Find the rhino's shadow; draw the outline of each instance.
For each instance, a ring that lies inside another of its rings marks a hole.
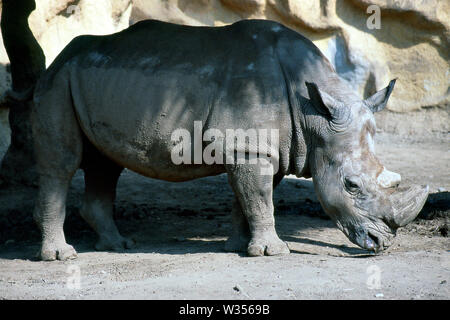
[[[360,257],[358,258],[366,257],[370,257],[375,256],[366,250],[355,247],[351,247],[344,245],[338,245],[323,241],[306,238],[300,238],[289,236],[285,236],[281,237],[284,241],[293,242],[304,244],[308,244],[321,247],[328,248],[336,249],[348,255],[348,257]],[[308,251],[304,251],[295,249],[291,249],[291,253],[304,254],[308,254],[317,255],[320,253],[316,253]]]
[[[173,255],[198,254],[207,253],[227,253],[224,249],[225,240],[214,240],[206,238],[198,239],[191,238],[180,241],[171,240],[163,242],[145,243],[138,243],[136,247],[132,249],[128,249],[118,253],[135,254],[150,253]],[[284,241],[304,244],[308,244],[325,248],[336,249],[346,255],[335,255],[341,257],[355,257],[360,258],[373,257],[374,254],[369,253],[365,250],[358,248],[332,244],[327,242],[305,238],[299,238],[287,235],[279,237]],[[76,246],[78,253],[85,253],[94,252],[93,245],[81,244]],[[310,251],[305,251],[291,248],[291,254],[321,255],[317,253]],[[241,257],[249,257],[245,252],[234,252]]]
[[[205,237],[206,238],[190,238],[181,240],[176,240],[172,239],[167,241],[149,242],[139,242],[135,248],[124,250],[123,253],[131,254],[148,253],[152,253],[174,255],[197,254],[206,253],[227,253],[224,249],[225,240],[217,240]],[[372,257],[375,255],[363,249],[355,247],[351,247],[344,245],[338,245],[323,241],[306,238],[301,238],[286,234],[282,234],[279,238],[290,243],[294,243],[307,244],[324,248],[335,249],[346,255],[335,255],[341,257],[354,257],[361,258]],[[79,253],[94,252],[92,245],[82,244],[76,248]],[[291,248],[291,253],[296,254],[321,255],[313,251],[306,251]],[[235,252],[242,257],[249,257],[245,252]]]
[[[227,183],[225,175],[205,178],[190,182],[177,184],[144,178],[132,173],[126,173],[118,191],[119,198],[116,207],[118,228],[126,236],[139,238],[136,248],[124,252],[129,253],[192,254],[199,253],[223,253],[225,240],[231,231],[231,204],[234,196]],[[309,245],[308,249],[303,250],[300,244],[290,251],[297,254],[322,254],[325,247],[349,257],[373,256],[362,249],[327,242],[327,238],[316,240],[309,239],[302,231],[333,227],[333,223],[325,217],[316,199],[311,181],[287,178],[284,179],[273,195],[276,209],[277,230],[282,240],[292,243]],[[0,259],[32,259],[39,248],[40,233],[32,219],[33,202],[14,198],[12,192],[0,192],[0,200],[5,199],[3,203],[10,204],[11,208],[4,206],[0,209]],[[65,225],[65,229],[68,242],[73,245],[79,253],[95,252],[96,235],[78,213],[82,191],[83,176],[76,178],[69,196],[68,209],[69,215]],[[430,195],[419,219],[431,219],[447,212],[450,198],[448,191]],[[23,204],[21,208],[16,208],[18,204]],[[311,246],[318,246],[317,250]],[[244,257],[245,253],[238,253]]]

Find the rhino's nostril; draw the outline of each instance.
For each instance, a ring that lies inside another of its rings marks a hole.
[[[381,246],[380,239],[376,236],[369,232],[368,231],[367,243],[371,245],[367,246],[375,251]]]

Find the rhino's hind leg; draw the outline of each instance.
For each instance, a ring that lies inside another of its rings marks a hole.
[[[239,201],[236,198],[233,203],[232,212],[232,233],[225,243],[225,251],[232,252],[244,252],[247,250],[248,244],[250,240],[250,233],[249,226],[247,220],[242,211]]]
[[[63,179],[59,177],[54,177],[41,175],[40,180],[40,187],[34,213],[34,218],[40,229],[42,234],[42,243],[38,258],[46,261],[57,260],[64,260],[76,258],[77,254],[74,248],[66,242],[64,234],[63,227],[65,216],[65,206],[66,196],[70,181],[70,179]]]
[[[117,182],[121,173],[123,168],[109,160],[91,147],[87,154],[83,159],[82,167],[85,173],[85,195],[82,207],[80,211],[81,215],[91,227],[95,230],[98,235],[99,239],[95,246],[96,250],[103,251],[113,250],[114,251],[120,251],[134,246],[134,241],[121,236],[113,219],[113,205],[115,197]]]
[[[274,210],[272,198],[273,184],[273,176],[267,175],[262,175],[258,165],[242,164],[244,165],[231,165],[227,166],[228,179],[238,200],[244,215],[247,219],[250,233],[250,242],[248,243],[247,252],[250,256],[275,255],[289,253],[289,249],[286,243],[279,239],[275,229],[274,216]]]
[[[66,198],[71,179],[81,163],[82,153],[82,145],[81,132],[75,116],[68,83],[64,71],[56,76],[53,82],[53,87],[45,91],[38,92],[38,100],[36,94],[30,120],[31,121],[37,172],[39,173],[39,190],[33,215],[42,235],[42,244],[38,256],[43,260],[64,260],[76,257],[76,252],[73,247],[66,243],[63,228],[65,217]]]

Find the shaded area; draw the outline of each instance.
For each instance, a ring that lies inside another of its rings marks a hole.
[[[226,175],[205,178],[188,182],[178,183],[165,182],[146,178],[127,171],[121,177],[114,214],[118,227],[123,235],[136,238],[139,246],[128,252],[153,252],[173,254],[208,252],[223,252],[223,243],[231,231],[231,210],[233,194],[227,183]],[[323,211],[315,196],[311,181],[285,178],[274,193],[275,210],[278,233],[283,240],[292,242],[336,249],[345,254],[354,255],[366,254],[365,250],[345,245],[333,244],[333,235],[329,236],[329,231],[323,233],[324,239],[308,239],[308,230],[328,230],[335,226]],[[40,233],[32,218],[33,205],[36,188],[22,190],[0,189],[0,247],[1,257],[31,258],[27,248],[37,250],[40,240]],[[450,196],[448,191],[430,195],[422,211],[414,222],[404,228],[401,232],[413,235],[417,234],[432,237],[447,237],[450,206]],[[93,252],[97,237],[95,233],[79,215],[79,210],[83,189],[83,177],[80,171],[75,178],[69,191],[65,229],[68,242],[74,245],[79,252]]]
[[[418,216],[418,219],[423,219],[430,220],[434,218],[442,218],[449,217],[450,211],[450,192],[446,191],[437,193],[430,194],[424,207]]]
[[[182,218],[203,219],[210,221],[219,219],[231,224],[231,211],[234,195],[227,181],[226,175],[204,178],[188,182],[174,183],[146,178],[127,170],[120,178],[115,205],[114,216],[118,226],[126,232],[131,233],[142,229],[145,221],[161,219],[175,221]],[[16,242],[33,242],[40,241],[40,233],[32,218],[34,200],[38,189],[18,186],[14,188],[0,189],[0,244]],[[311,181],[285,178],[274,192],[275,216],[304,215],[310,217],[329,220],[315,197]],[[65,230],[67,238],[72,240],[95,239],[96,235],[79,214],[84,190],[84,179],[81,169],[74,178],[68,196],[66,212]],[[188,237],[187,233],[181,236]]]
[[[323,247],[329,248],[333,248],[338,249],[338,250],[353,256],[356,255],[361,255],[369,257],[370,256],[374,256],[374,254],[368,254],[368,251],[360,248],[355,247],[351,247],[344,245],[338,245],[331,243],[326,242],[312,239],[306,239],[288,236],[284,237],[283,236],[283,240],[291,242],[295,242],[303,244],[310,244]],[[291,250],[291,252],[297,253],[310,254],[312,253],[300,251],[295,250]]]
[[[405,227],[405,231],[417,233],[422,235],[426,235],[448,237],[449,224],[450,220],[450,192],[445,191],[437,193],[430,194],[423,208],[416,219],[414,223]]]
[[[419,12],[410,8],[409,10],[381,8],[381,29],[368,29],[366,22],[369,15],[365,11],[369,5],[362,5],[355,1],[337,0],[336,5],[336,15],[341,19],[350,25],[366,33],[373,35],[379,42],[388,43],[397,48],[402,49],[411,47],[421,42],[427,42],[435,47],[442,58],[447,59],[449,54],[440,46],[434,41],[433,36],[437,36],[441,39],[440,43],[448,44],[448,40],[443,36],[439,35],[445,30],[445,26],[438,21],[427,18]],[[384,24],[392,26],[397,30],[388,29],[388,33],[383,29],[384,21],[389,20],[389,24]],[[417,32],[409,32],[414,28]],[[407,22],[409,27],[405,28],[406,22]]]

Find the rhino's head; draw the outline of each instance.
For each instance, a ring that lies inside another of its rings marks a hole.
[[[335,99],[312,83],[306,83],[312,106],[319,114],[313,122],[320,120],[320,125],[311,124],[312,135],[311,142],[312,146],[309,157],[309,165],[318,197],[325,211],[352,242],[366,249],[374,251],[382,250],[389,246],[398,228],[407,224],[415,218],[423,206],[428,195],[428,186],[415,186],[404,188],[399,186],[401,179],[400,175],[389,171],[383,166],[375,155],[373,141],[376,129],[373,113],[382,110],[385,106],[395,84],[394,79],[389,86],[363,101],[355,101],[347,104]]]

